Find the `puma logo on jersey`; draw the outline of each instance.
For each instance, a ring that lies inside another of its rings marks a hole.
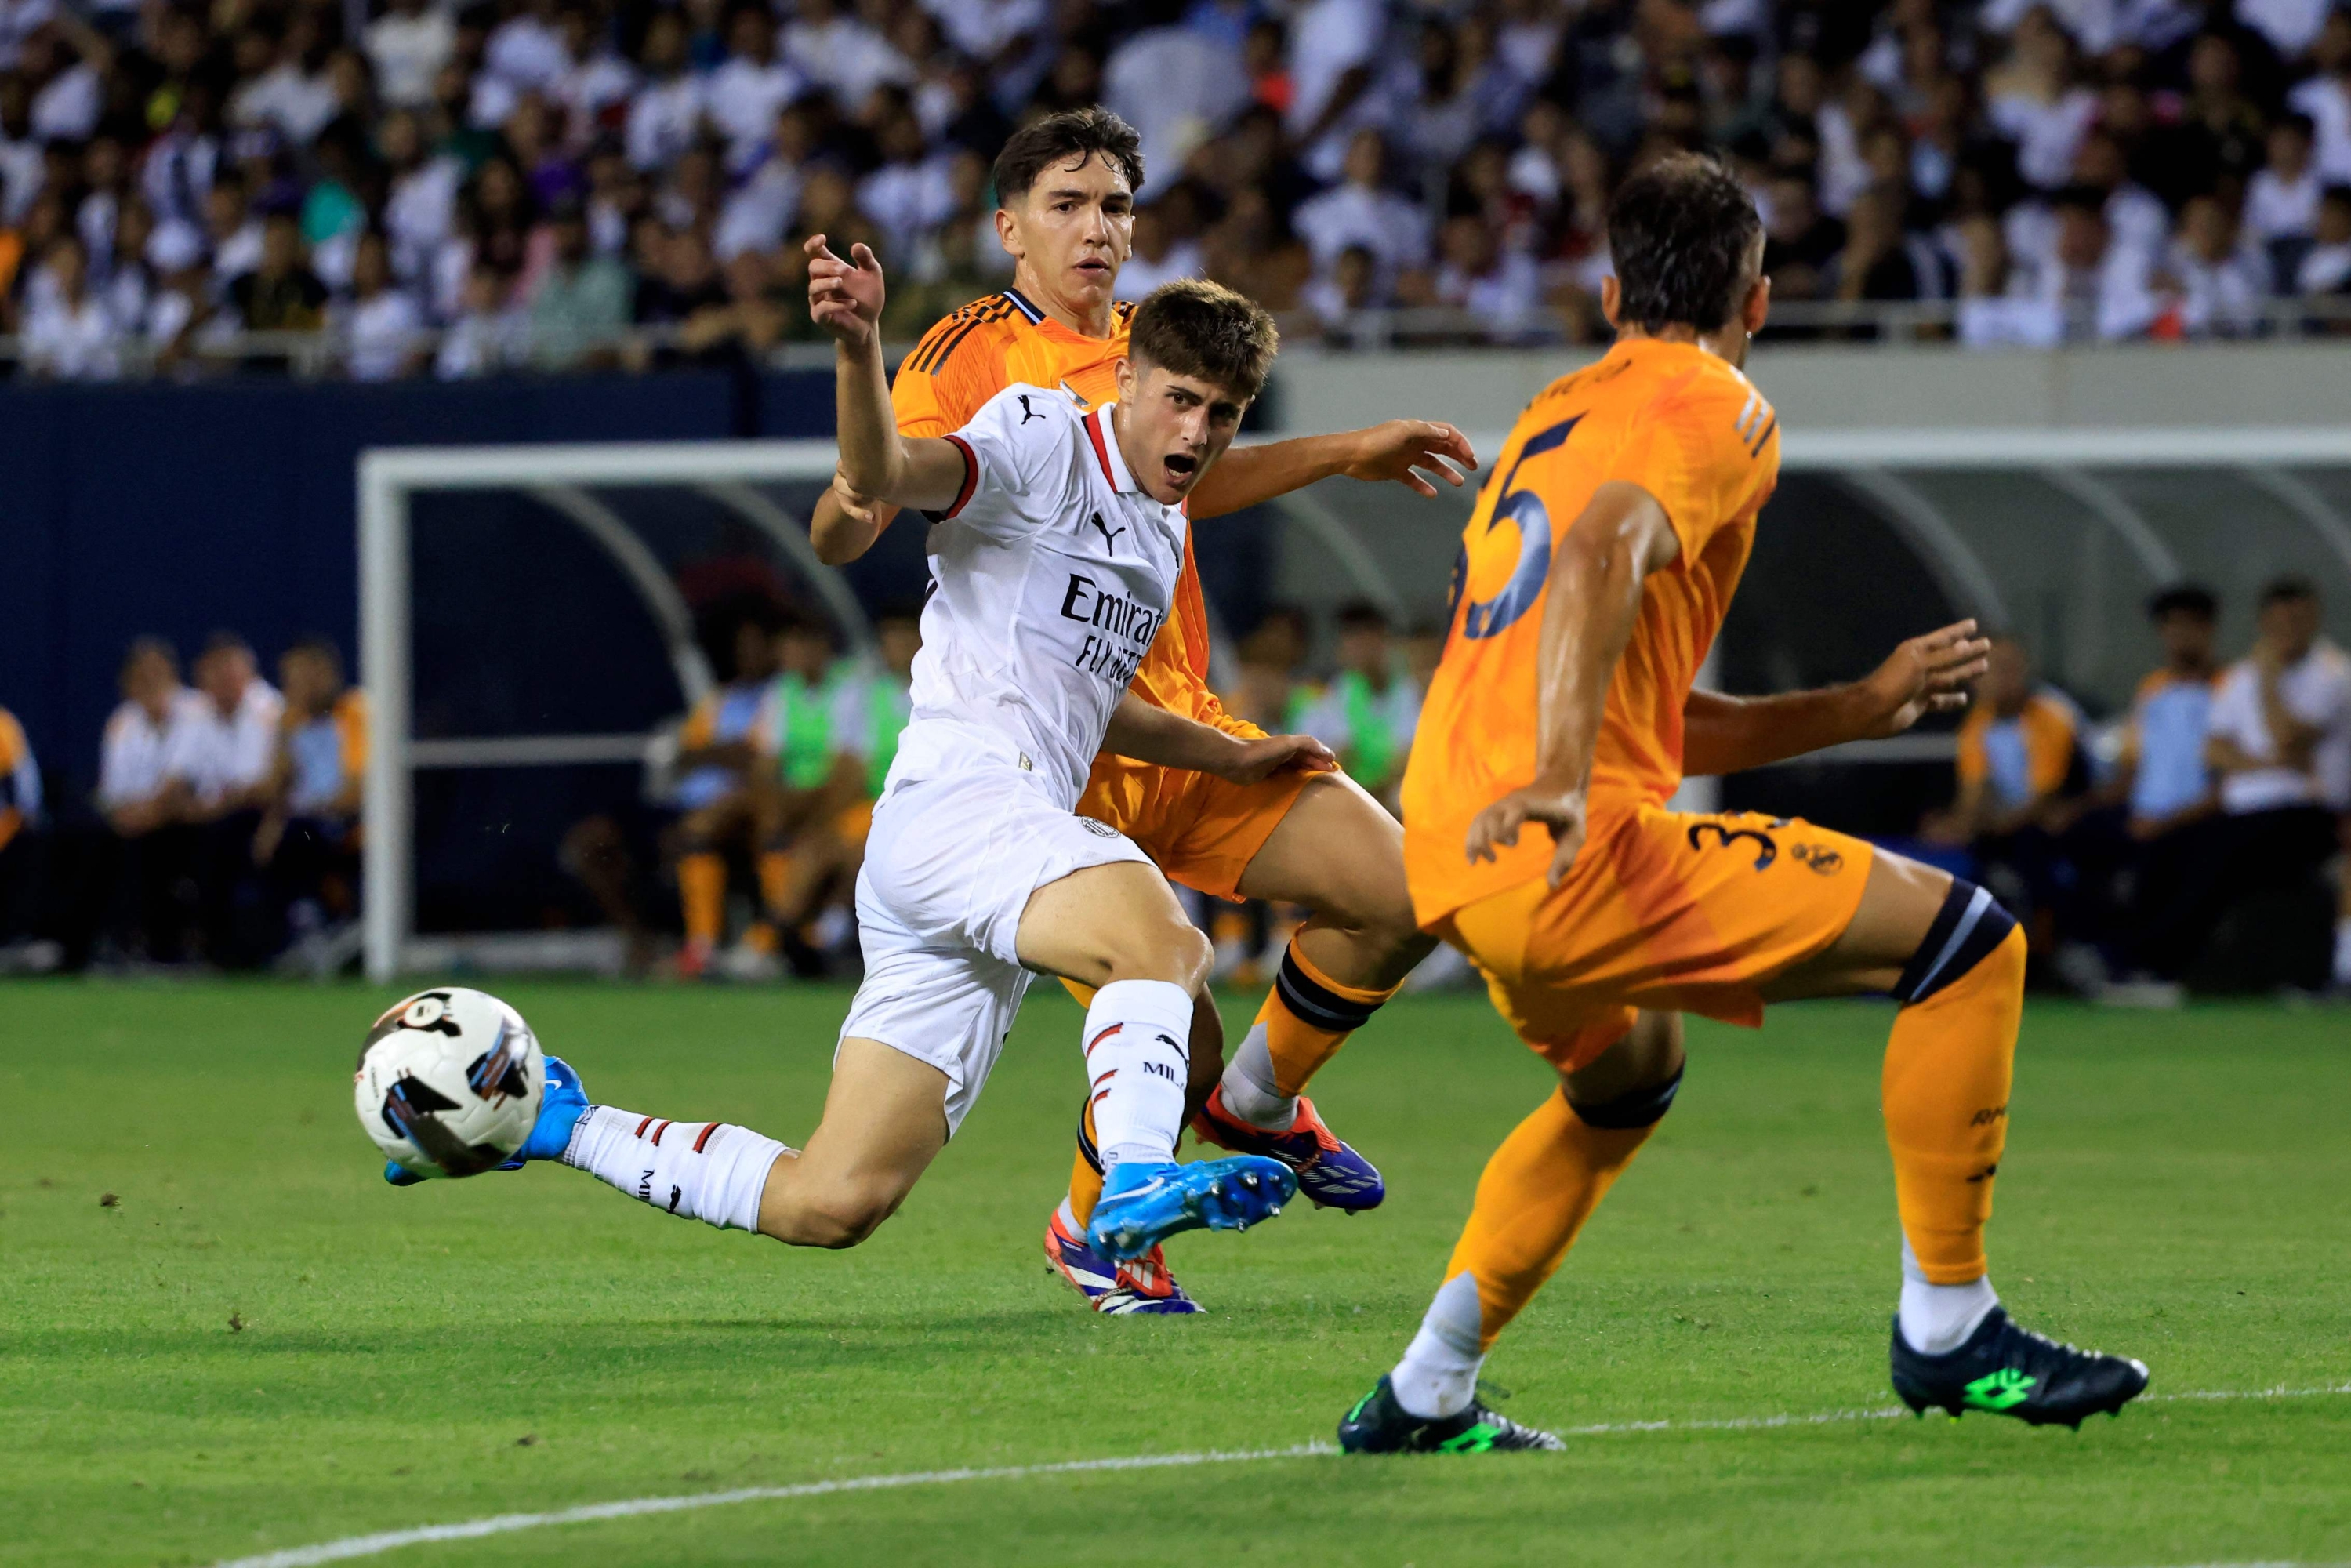
[[[1032,408],[1029,394],[1019,394],[1018,398],[1023,412],[1021,426],[1034,420],[1040,420],[1044,417]]]
[[[1109,528],[1101,513],[1095,510],[1089,517],[1089,524],[1100,532],[1105,539],[1105,549],[1115,551],[1115,539],[1128,530],[1123,526],[1114,530]]]

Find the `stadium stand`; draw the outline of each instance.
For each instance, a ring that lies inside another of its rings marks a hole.
[[[1022,117],[1099,97],[1141,127],[1152,172],[1129,288],[1197,271],[1241,287],[1332,344],[1590,340],[1602,214],[1613,182],[1665,150],[1708,146],[1733,162],[1770,220],[1781,336],[1948,338],[1976,346],[2338,330],[2351,305],[2351,14],[2322,5],[2100,0],[2062,5],[1808,0],[1477,0],[1430,7],[1363,0],[820,0],[665,7],[637,0],[409,0],[77,8],[50,0],[0,5],[0,333],[22,373],[70,379],[235,368],[465,377],[507,369],[742,363],[808,339],[798,240],[814,231],[875,243],[901,280],[891,330],[902,341],[1005,274],[989,216],[987,162]]]

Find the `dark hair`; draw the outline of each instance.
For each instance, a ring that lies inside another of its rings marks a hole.
[[[343,676],[343,664],[339,646],[331,638],[322,633],[315,633],[305,636],[289,646],[288,653],[307,654],[319,661],[330,670],[339,682]]]
[[[1005,143],[993,164],[992,175],[999,205],[1010,205],[1029,193],[1044,170],[1065,162],[1097,155],[1123,174],[1131,191],[1142,188],[1144,173],[1139,132],[1116,114],[1098,105],[1046,114],[1018,130]]]
[[[1335,623],[1343,632],[1364,630],[1388,631],[1391,627],[1390,618],[1378,605],[1366,599],[1354,599],[1343,603],[1335,612]]]
[[[2259,601],[2260,607],[2264,610],[2277,603],[2316,601],[2319,596],[2316,585],[2309,578],[2299,575],[2286,575],[2273,580],[2262,590]]]
[[[176,674],[180,665],[176,650],[167,639],[154,635],[142,635],[135,638],[128,646],[120,667],[122,674],[127,674],[131,668],[142,659],[151,656],[161,658]]]
[[[2210,622],[2217,616],[2218,598],[2210,589],[2194,582],[2180,582],[2158,591],[2148,601],[2147,612],[2151,620],[2159,620],[2175,613],[2189,615]]]
[[[2285,129],[2295,132],[2307,141],[2314,141],[2316,133],[2315,120],[2309,114],[2299,111],[2288,111],[2278,118],[2273,124],[2273,129]]]
[[[210,633],[204,645],[203,653],[206,656],[224,652],[241,652],[250,656],[253,652],[250,643],[240,633],[225,629],[218,629]]]
[[[1248,401],[1260,393],[1278,349],[1278,333],[1271,317],[1259,305],[1229,288],[1204,279],[1186,278],[1165,284],[1145,298],[1134,314],[1130,329],[1130,352],[1135,361],[1156,365],[1174,373],[1209,381]]]
[[[871,618],[876,627],[888,622],[902,622],[919,625],[923,612],[922,601],[912,599],[893,600],[883,605]]]
[[[1621,288],[1619,318],[1623,325],[1647,329],[1677,324],[1710,331],[1729,322],[1740,309],[1752,256],[1762,233],[1760,216],[1747,193],[1721,164],[1694,153],[1664,158],[1624,182],[1611,204],[1607,225],[1611,252]]]

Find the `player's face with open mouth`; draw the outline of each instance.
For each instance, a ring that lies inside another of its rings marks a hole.
[[[1098,154],[1090,153],[1074,165],[1067,162],[1044,169],[1027,195],[1007,210],[1006,248],[1025,263],[1040,287],[1068,305],[1088,311],[1107,306],[1119,269],[1131,251],[1134,195],[1121,172]]]
[[[1196,377],[1179,375],[1158,366],[1129,361],[1121,377],[1122,450],[1140,486],[1163,505],[1179,505],[1210,465],[1231,444],[1247,402],[1217,383]]]

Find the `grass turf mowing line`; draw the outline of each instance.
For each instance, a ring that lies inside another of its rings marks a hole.
[[[586,1505],[550,1513],[505,1515],[334,1541],[224,1562],[214,1568],[314,1568],[319,1564],[371,1556],[412,1545],[475,1539],[534,1529],[835,1494],[1102,1471],[1125,1471],[1247,1463],[1340,1454],[1333,1443],[1306,1443],[1288,1448],[1130,1456],[1032,1465],[874,1476],[721,1492],[651,1497]],[[1600,1424],[1563,1429],[1562,1438],[1677,1431],[1760,1431],[1788,1427],[1895,1419],[1915,1413],[1896,1406],[1687,1422],[1662,1420]],[[2351,1393],[2349,1386],[2305,1390],[2205,1391],[2144,1397],[2149,1402],[2174,1399],[2213,1401],[2313,1397]],[[2214,1565],[2200,1568],[2295,1568],[2291,1564]]]
[[[391,1191],[350,1116],[349,1053],[386,995],[360,988],[0,985],[0,1096],[11,1108],[0,1192],[0,1563],[204,1563],[351,1534],[632,1497],[1126,1454],[1265,1448],[1325,1433],[1409,1337],[1491,1146],[1548,1089],[1543,1068],[1508,1040],[1480,998],[1397,1002],[1318,1080],[1317,1102],[1391,1177],[1389,1203],[1356,1219],[1299,1210],[1243,1238],[1183,1238],[1174,1262],[1213,1315],[1150,1322],[1091,1317],[1045,1271],[1037,1241],[1066,1170],[1080,1013],[1056,995],[1029,1009],[982,1106],[898,1218],[853,1252],[799,1252],[653,1215],[574,1172],[547,1169]],[[1639,1563],[1864,1563],[1967,1552],[1981,1564],[2330,1559],[2351,1546],[2351,1408],[2317,1401],[2164,1403],[2073,1437],[1991,1422],[1856,1422],[1755,1433],[1691,1429],[1577,1448],[1566,1466],[1282,1461],[1240,1469],[1061,1475],[1013,1487],[816,1496],[788,1510],[715,1511],[413,1548],[401,1564],[773,1560],[869,1563],[1097,1562],[1106,1523],[1171,1554],[1310,1544],[1319,1564],[1556,1562],[1570,1530],[1579,1554]],[[2036,1007],[2029,1017],[1992,1241],[1996,1281],[2022,1322],[2061,1337],[2145,1357],[2162,1388],[2312,1386],[2342,1379],[2335,1266],[2351,1239],[2339,1122],[2340,1018],[2252,1009],[2121,1016]],[[1489,1368],[1524,1418],[1559,1427],[1880,1406],[1896,1249],[1876,1087],[1887,1011],[1864,1005],[1782,1009],[1761,1034],[1698,1027],[1683,1101]],[[661,1114],[742,1120],[798,1142],[813,1124],[844,993],[515,986],[510,996],[603,1100]]]

